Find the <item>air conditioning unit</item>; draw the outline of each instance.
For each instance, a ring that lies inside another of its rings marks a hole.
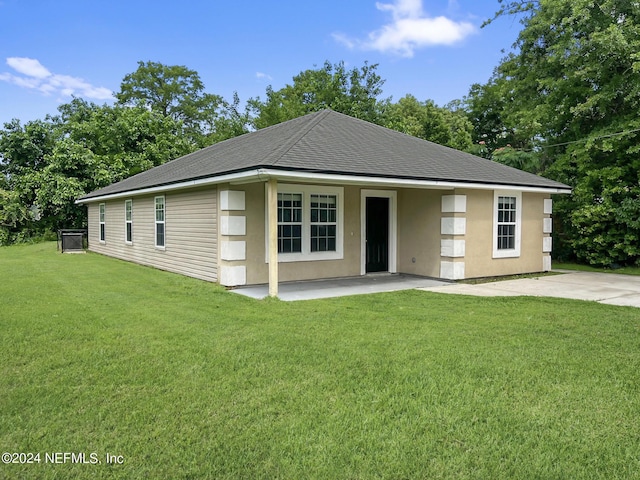
[[[63,229],[58,231],[58,248],[61,249],[62,253],[85,253],[86,238],[87,234],[86,230],[78,229]]]

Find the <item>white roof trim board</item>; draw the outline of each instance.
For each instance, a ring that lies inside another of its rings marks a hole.
[[[268,169],[259,169],[250,171],[166,185],[97,196],[86,199],[80,199],[75,202],[80,204],[121,198],[159,193],[222,183],[241,184],[267,180],[273,178],[282,181],[293,181],[305,183],[327,183],[341,185],[371,185],[383,187],[436,189],[445,190],[452,190],[458,188],[466,188],[486,190],[509,190],[536,193],[571,193],[571,189],[567,188],[508,186],[496,184],[479,184],[456,182],[405,180],[401,179],[389,179],[374,177],[355,176],[331,174],[311,174],[303,172],[291,172]]]

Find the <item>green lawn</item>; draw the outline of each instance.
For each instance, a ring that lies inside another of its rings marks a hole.
[[[62,256],[51,243],[38,245],[0,248],[0,452],[41,453],[40,464],[0,465],[0,478],[63,478],[404,479],[461,478],[478,479],[640,479],[640,309],[558,299],[461,297],[414,291],[303,302],[256,301],[226,292],[218,286],[92,254]],[[49,463],[64,453],[85,453],[87,463],[95,457],[101,464]],[[106,454],[122,456],[123,464],[106,464]]]
[[[574,270],[590,272],[606,273],[610,273],[632,275],[640,275],[640,267],[622,267],[614,269],[609,268],[595,267],[587,265],[572,263],[565,263],[553,262],[553,269],[559,269]]]

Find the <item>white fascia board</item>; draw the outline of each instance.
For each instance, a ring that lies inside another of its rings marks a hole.
[[[76,200],[76,204],[82,204],[161,192],[166,192],[188,188],[224,183],[239,184],[261,181],[266,181],[271,178],[288,181],[292,180],[309,183],[326,183],[350,185],[370,185],[400,188],[419,188],[448,190],[459,189],[502,190],[517,191],[534,193],[571,194],[571,189],[556,187],[530,187],[524,186],[459,182],[428,180],[397,179],[391,178],[350,175],[315,173],[296,171],[289,171],[273,169],[258,169],[160,186],[109,194],[84,200]]]
[[[447,181],[400,179],[378,177],[332,174],[315,173],[269,169],[259,169],[258,173],[261,180],[272,178],[310,182],[322,182],[353,185],[372,185],[403,188],[401,187],[450,190],[463,188],[489,190],[509,190],[534,193],[571,193],[571,189],[555,187],[532,187],[512,185],[488,184]]]

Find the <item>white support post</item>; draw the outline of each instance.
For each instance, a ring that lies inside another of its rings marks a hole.
[[[268,199],[267,203],[268,215],[268,230],[269,234],[268,245],[269,271],[269,296],[277,298],[278,292],[278,219],[277,215],[278,207],[277,180],[272,178],[268,180]]]

